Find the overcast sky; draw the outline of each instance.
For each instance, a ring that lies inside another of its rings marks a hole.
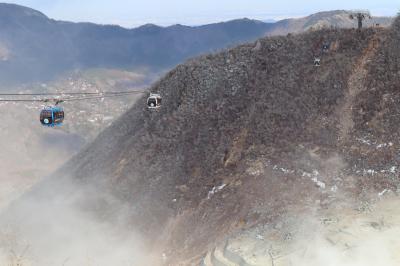
[[[151,23],[162,25],[180,24],[195,25],[210,23],[245,17],[264,20],[303,16],[320,11],[339,9],[368,9],[375,15],[395,15],[400,9],[400,0],[336,0],[332,1],[310,0],[305,1],[293,0],[280,0],[276,1],[258,0],[141,0],[26,0],[10,0],[9,3],[15,3],[37,9],[53,19],[72,21],[86,21],[104,24],[118,24],[127,27],[134,27],[142,24]]]

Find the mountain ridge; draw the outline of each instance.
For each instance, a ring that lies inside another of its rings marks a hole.
[[[0,10],[4,15],[0,17],[3,27],[0,31],[0,59],[0,79],[3,87],[12,84],[35,82],[41,82],[53,79],[75,69],[100,68],[113,68],[133,70],[139,68],[148,68],[156,71],[168,69],[191,57],[219,50],[258,39],[264,36],[303,32],[312,26],[303,27],[309,18],[288,20],[272,23],[265,23],[260,21],[248,19],[242,19],[199,26],[174,25],[166,27],[151,25],[128,29],[115,25],[100,25],[85,22],[75,23],[50,19],[41,13],[22,6],[2,4]],[[339,27],[352,27],[356,23],[347,18]],[[383,25],[390,25],[391,18],[375,18]],[[328,22],[321,18],[322,22],[317,27],[335,25],[335,20]],[[335,11],[327,14],[341,16],[347,16],[343,11]]]

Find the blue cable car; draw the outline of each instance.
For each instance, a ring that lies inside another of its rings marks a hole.
[[[50,127],[61,125],[64,119],[64,111],[62,107],[56,106],[48,106],[41,110],[40,117],[40,121],[42,125]]]

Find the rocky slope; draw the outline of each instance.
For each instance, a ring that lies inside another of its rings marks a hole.
[[[207,252],[215,247],[215,243],[222,243],[226,236],[261,225],[277,226],[287,215],[352,206],[362,208],[384,190],[396,192],[399,188],[398,169],[399,159],[397,151],[400,144],[398,140],[400,57],[398,50],[400,39],[400,23],[398,19],[390,29],[371,28],[360,31],[353,29],[325,29],[292,36],[266,38],[219,53],[196,58],[178,66],[155,84],[151,90],[163,94],[163,107],[158,111],[149,111],[141,104],[137,104],[100,134],[94,142],[76,156],[53,176],[42,182],[12,207],[6,216],[12,225],[18,223],[27,230],[26,220],[31,228],[42,228],[59,220],[64,215],[66,206],[74,206],[89,216],[110,222],[120,230],[138,231],[166,265],[198,265]],[[321,66],[316,68],[312,62],[316,56],[321,57]],[[321,51],[324,42],[331,43],[328,51]],[[40,214],[29,212],[35,208],[40,208]]]
[[[201,263],[202,266],[247,266],[320,265],[398,265],[400,258],[398,251],[400,243],[399,237],[400,229],[398,225],[400,211],[396,207],[399,203],[399,197],[384,191],[379,194],[375,203],[371,204],[365,209],[358,209],[341,206],[341,209],[327,209],[312,213],[298,213],[294,215],[286,215],[284,220],[276,224],[263,224],[250,230],[243,231],[220,243],[210,250]]]

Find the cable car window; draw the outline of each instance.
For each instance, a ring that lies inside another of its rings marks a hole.
[[[55,111],[54,114],[54,122],[57,123],[61,123],[63,121],[64,117],[64,112],[62,111]]]
[[[43,110],[40,115],[41,118],[51,117],[52,115],[51,111],[47,110]]]
[[[157,104],[157,100],[155,98],[152,98],[148,99],[148,105],[151,106],[156,106]]]

